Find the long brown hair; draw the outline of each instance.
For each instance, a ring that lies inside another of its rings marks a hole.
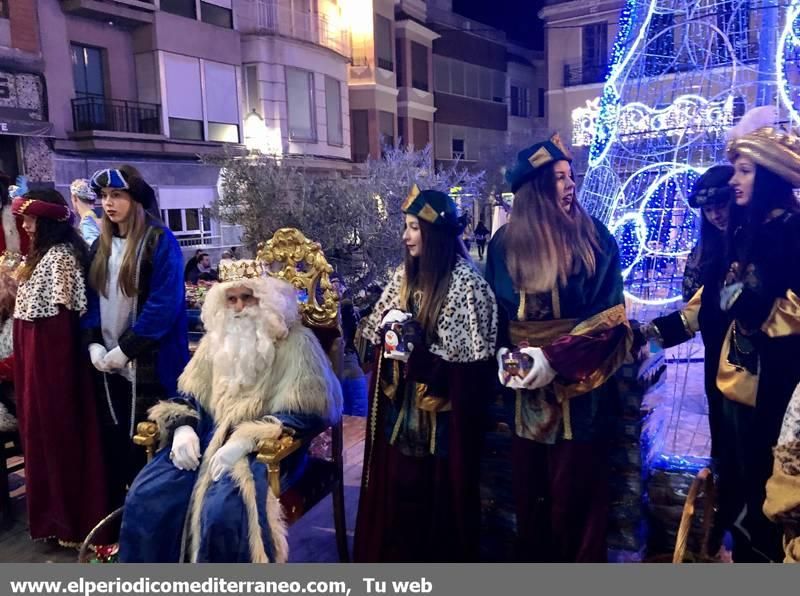
[[[573,200],[571,214],[565,214],[558,204],[556,193],[555,161],[545,167],[532,179],[515,192],[511,216],[505,236],[506,253],[505,258],[508,270],[515,287],[528,293],[550,292],[556,285],[565,286],[569,276],[583,270],[590,276],[594,275],[596,266],[595,252],[599,247],[596,229],[590,217],[577,201]]]
[[[70,246],[83,271],[88,259],[86,244],[69,222],[63,221],[58,221],[44,217],[36,217],[36,231],[33,237],[32,246],[23,266],[18,270],[18,281],[21,283],[28,280],[41,260],[52,247],[59,244],[66,244]],[[58,190],[50,189],[29,191],[24,197],[48,203],[67,206],[65,199]]]
[[[422,251],[419,257],[412,257],[406,248],[405,257],[405,271],[404,282],[401,288],[400,307],[409,312],[412,302],[416,307],[416,318],[424,329],[428,343],[435,341],[435,333],[438,319],[448,292],[453,271],[459,256],[470,259],[456,230],[434,225],[419,218],[419,223],[422,241]]]
[[[127,240],[120,269],[118,281],[119,286],[125,296],[131,297],[137,294],[136,280],[137,254],[140,243],[148,228],[148,220],[143,205],[131,199],[131,209],[126,236]],[[101,223],[101,233],[99,238],[97,251],[90,268],[89,275],[89,283],[93,289],[108,298],[108,263],[111,253],[113,236],[119,235],[119,226],[111,221],[104,211]]]

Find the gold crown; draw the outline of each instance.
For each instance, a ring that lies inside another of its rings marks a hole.
[[[265,273],[264,267],[262,263],[258,261],[250,259],[243,259],[239,260],[224,260],[220,262],[218,270],[219,282],[227,282],[240,281],[246,279],[255,279],[264,277]]]

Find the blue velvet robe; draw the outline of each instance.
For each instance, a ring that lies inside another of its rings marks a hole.
[[[200,470],[188,471],[177,469],[169,458],[171,439],[140,472],[129,491],[126,500],[120,539],[120,561],[130,563],[173,563],[182,561],[182,546],[193,492]],[[199,547],[197,562],[234,563],[252,563],[248,534],[249,528],[247,506],[240,490],[229,472],[218,481],[212,482],[201,503],[195,505],[202,507]],[[255,488],[255,501],[264,549],[270,561],[275,561],[276,553],[266,509],[268,485],[266,465],[257,461],[255,452],[247,456]],[[201,452],[205,453],[217,428],[215,421],[195,400],[176,400],[197,409],[199,419],[177,418],[170,425],[170,432],[186,423],[194,426],[200,439]],[[298,434],[319,432],[327,423],[322,417],[312,414],[287,414],[275,413],[275,417]],[[299,451],[288,464],[289,472],[281,477],[281,490],[285,490],[302,472],[307,454]]]

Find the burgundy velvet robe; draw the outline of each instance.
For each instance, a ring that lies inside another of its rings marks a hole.
[[[437,359],[432,368],[429,362],[422,366],[429,372],[444,380],[452,407],[449,413],[448,443],[445,455],[407,456],[390,444],[387,434],[387,398],[381,392],[376,403],[374,398],[378,374],[372,377],[363,476],[354,544],[354,561],[359,562],[471,562],[479,559],[481,513],[480,509],[479,464],[487,399],[491,395],[496,374],[494,361],[458,364]],[[375,415],[375,439],[370,436],[370,426]],[[368,474],[369,484],[365,483]]]
[[[30,534],[33,539],[55,538],[63,544],[79,544],[99,521],[108,514],[105,475],[96,406],[89,367],[88,355],[79,346],[79,314],[61,307],[57,316],[30,321],[14,320],[15,387],[17,398],[17,413],[25,460],[26,497],[28,510]]]

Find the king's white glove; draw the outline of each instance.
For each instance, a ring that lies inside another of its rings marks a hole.
[[[552,368],[543,351],[541,348],[526,347],[519,350],[529,356],[533,359],[533,364],[531,369],[521,383],[524,388],[528,390],[533,390],[544,387],[552,382],[558,373]]]
[[[212,480],[215,482],[221,479],[224,475],[230,471],[235,463],[256,449],[253,439],[238,438],[230,440],[217,451],[213,455],[209,464]]]
[[[176,468],[183,470],[194,470],[199,466],[200,460],[200,443],[198,435],[192,427],[187,425],[184,425],[177,428],[174,432],[170,457]]]
[[[129,359],[121,349],[119,346],[109,351],[103,359],[103,364],[107,370],[110,370],[114,371],[123,369],[129,361]]]
[[[108,372],[108,370],[105,366],[104,359],[108,352],[103,345],[96,343],[90,344],[88,349],[92,365],[100,372]]]
[[[411,314],[402,311],[398,309],[391,309],[383,318],[380,326],[382,329],[388,325],[392,323],[403,323],[411,318]]]

